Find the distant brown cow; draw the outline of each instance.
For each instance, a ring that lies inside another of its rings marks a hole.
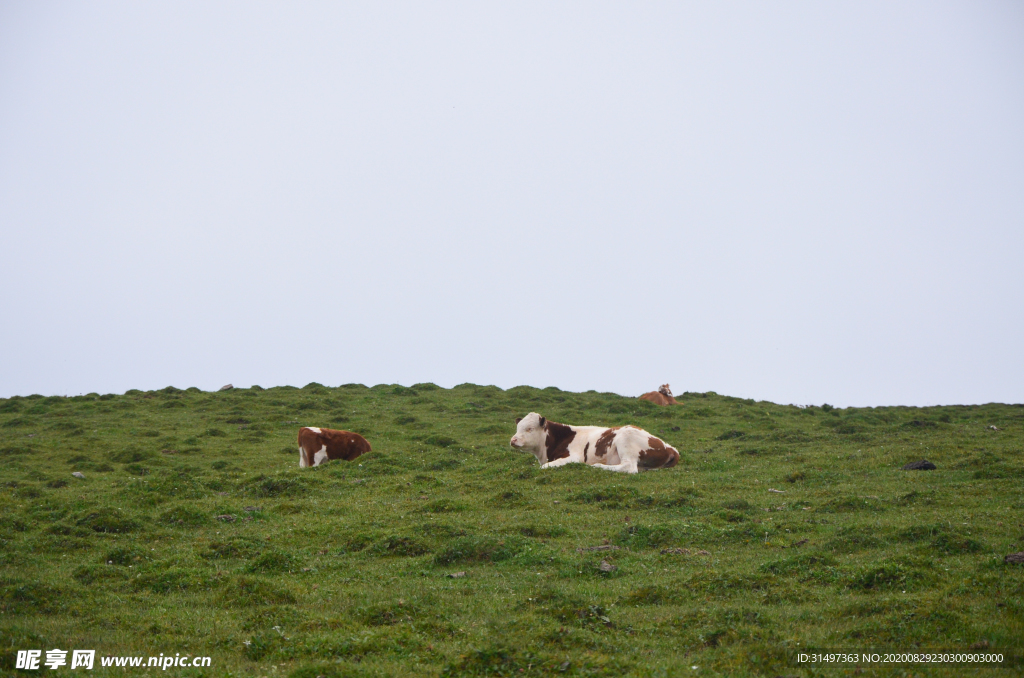
[[[317,466],[325,461],[338,459],[350,461],[371,450],[369,442],[359,434],[341,430],[322,429],[315,427],[304,427],[299,430],[298,441],[300,458],[299,467]]]
[[[680,404],[673,396],[668,384],[663,384],[657,392],[649,392],[639,396],[639,398],[653,403],[657,405],[673,405]]]

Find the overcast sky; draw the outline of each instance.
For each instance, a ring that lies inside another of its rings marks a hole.
[[[0,396],[121,392],[133,388],[402,383],[528,385],[637,395],[668,381],[676,392],[704,391],[797,404],[871,405],[1024,402],[1024,4],[1017,2],[530,2],[498,3],[16,2],[0,1]]]

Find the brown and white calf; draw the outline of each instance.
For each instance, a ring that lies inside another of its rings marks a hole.
[[[315,427],[302,427],[298,432],[299,462],[300,467],[317,466],[325,461],[338,459],[350,461],[371,450],[369,442],[359,434],[341,430],[323,429]]]
[[[532,412],[517,421],[517,431],[509,443],[514,447],[530,452],[535,455],[543,468],[550,468],[572,463],[585,463],[601,469],[628,473],[672,467],[677,464],[679,457],[678,451],[655,436],[637,427],[627,426],[609,428],[596,426],[572,426],[550,421],[538,414]]]
[[[668,384],[663,384],[658,391],[645,393],[638,398],[654,403],[657,405],[675,405],[679,402],[674,398],[672,393]]]

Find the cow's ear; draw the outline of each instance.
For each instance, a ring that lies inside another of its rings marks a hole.
[[[517,417],[515,421],[517,425],[522,421],[522,417]]]
[[[540,416],[539,425],[540,427],[544,427],[546,424],[546,419],[542,416],[541,418]]]

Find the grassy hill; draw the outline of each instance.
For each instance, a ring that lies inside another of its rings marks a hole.
[[[804,408],[687,392],[680,407],[663,408],[615,394],[464,385],[448,390],[433,386],[310,386],[213,392],[172,389],[116,395],[0,398],[0,672],[12,672],[16,649],[96,649],[98,655],[209,654],[213,667],[156,672],[181,676],[566,676],[833,675],[839,668],[797,666],[796,653],[818,649],[905,651],[925,647],[1005,653],[1002,674],[1024,671],[1024,566],[1004,563],[1005,554],[1024,550],[1024,406],[997,405],[920,408]],[[638,424],[679,448],[682,460],[674,469],[627,476],[574,465],[542,472],[533,457],[509,448],[515,418],[531,411],[570,424]],[[295,438],[299,424],[354,430],[371,440],[374,451],[358,460],[299,470]],[[965,675],[965,666],[862,666],[866,675]],[[937,465],[934,471],[901,471],[902,464],[926,458]],[[102,669],[92,675],[126,675],[125,669]]]

